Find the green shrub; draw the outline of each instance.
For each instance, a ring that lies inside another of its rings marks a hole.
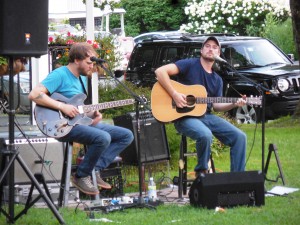
[[[270,14],[266,17],[266,21],[265,23],[266,25],[264,30],[262,34],[262,36],[269,39],[273,42],[279,47],[287,54],[294,54],[295,58],[299,59],[298,53],[296,47],[295,41],[294,40],[292,22],[291,18],[289,18],[283,22],[278,21],[275,17]]]
[[[108,85],[102,86],[99,85],[98,89],[99,97],[99,103],[114,101],[116,100],[133,99],[129,92],[127,92],[125,88],[121,85],[119,84],[116,88],[112,87]],[[128,113],[129,112],[134,112],[135,110],[135,105],[133,104],[134,105],[125,106],[116,108],[108,109],[102,111],[104,119],[105,118],[111,118]],[[146,88],[138,87],[134,85],[130,82],[125,81],[124,84],[134,93],[141,97],[143,97],[147,100],[149,109],[150,109],[149,103],[151,90],[150,88]],[[145,110],[145,106],[144,109],[140,109]]]

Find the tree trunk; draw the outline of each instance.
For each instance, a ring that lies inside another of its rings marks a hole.
[[[290,6],[292,18],[293,24],[293,31],[294,35],[295,43],[296,44],[299,58],[300,58],[300,1],[298,0],[290,0]],[[300,99],[297,106],[297,107],[294,113],[293,117],[296,118],[300,117]],[[299,60],[300,62],[300,59],[298,59]]]
[[[290,0],[290,6],[292,18],[293,24],[293,31],[294,35],[295,43],[296,44],[299,57],[300,57],[300,1],[298,0]]]

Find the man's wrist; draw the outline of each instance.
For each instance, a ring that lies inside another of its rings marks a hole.
[[[62,104],[60,101],[57,106],[57,109],[60,110],[61,110]]]

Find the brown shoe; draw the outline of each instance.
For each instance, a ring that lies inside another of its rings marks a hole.
[[[71,180],[72,184],[82,192],[88,195],[97,195],[99,194],[99,190],[92,184],[91,178],[90,176],[78,178],[75,175],[71,177]]]
[[[96,179],[98,187],[100,187],[104,189],[110,189],[112,188],[110,184],[106,182],[101,178],[100,173],[99,171],[95,171]]]

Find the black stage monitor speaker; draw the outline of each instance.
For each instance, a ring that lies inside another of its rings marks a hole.
[[[28,56],[39,57],[42,55],[47,54],[48,42],[48,0],[0,0],[0,55],[15,56]]]
[[[196,207],[205,207],[209,209],[212,209],[216,207],[231,207],[241,205],[255,206],[259,206],[264,205],[264,177],[262,173],[258,171],[250,171],[246,172],[215,173],[201,175],[195,179],[191,187],[189,192],[190,204]]]
[[[150,112],[146,111],[147,112],[141,112],[139,121],[140,127],[140,131],[139,135],[140,139],[141,163],[146,163],[165,160],[170,160],[170,153],[168,143],[167,141],[165,128],[164,124],[160,123],[154,118]],[[133,165],[138,165],[137,136],[137,122],[136,118],[135,113],[128,113],[128,114],[120,116],[113,118],[114,124],[118,126],[124,127],[130,129],[134,134],[135,139],[120,155],[122,158],[124,164]]]
[[[38,156],[29,144],[27,139],[23,138],[15,138],[15,149],[18,150],[19,154],[24,161],[26,165],[32,173],[42,173],[44,176],[46,182],[53,182],[61,180],[64,156],[64,150],[63,143],[58,141],[53,138],[47,138],[42,136],[38,136],[34,138],[28,138],[33,147],[44,160],[44,168]],[[27,184],[31,183],[31,181],[26,174],[20,165],[16,159],[14,163],[15,177],[15,184]],[[5,145],[9,144],[9,140],[5,140]]]

